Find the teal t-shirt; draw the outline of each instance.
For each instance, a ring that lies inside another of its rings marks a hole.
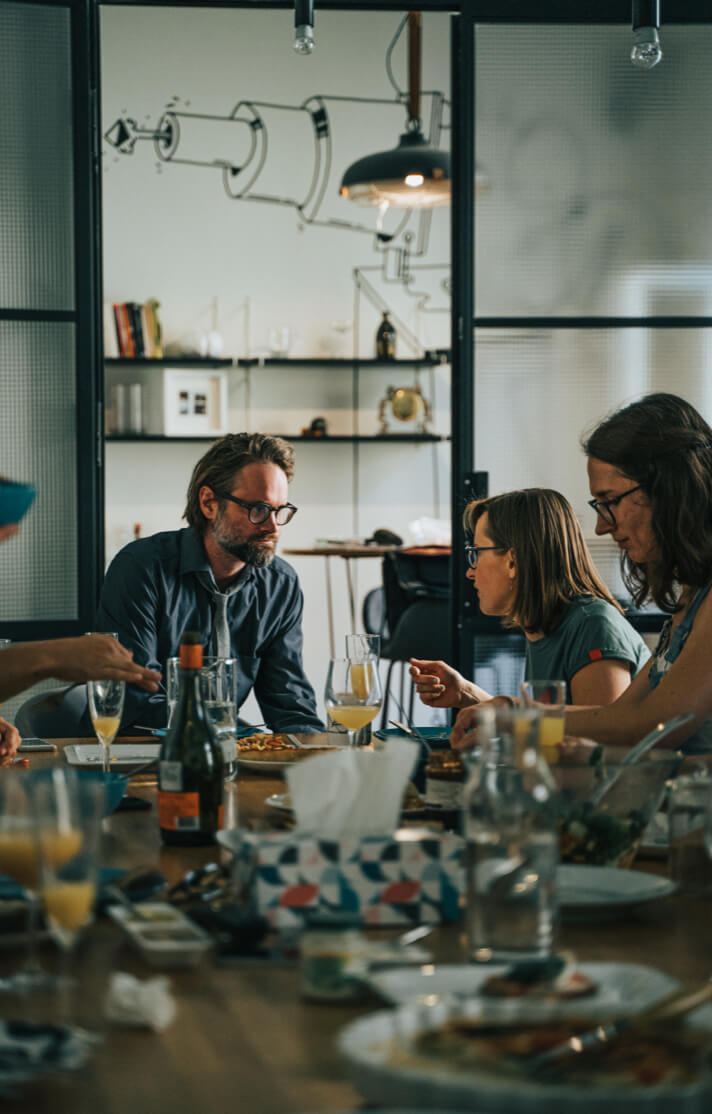
[[[593,662],[605,659],[614,659],[629,663],[632,676],[636,674],[649,658],[650,654],[641,636],[615,607],[606,601],[595,597],[585,596],[577,599],[568,606],[558,627],[552,634],[535,641],[527,640],[525,679],[530,680],[564,679],[567,687],[567,702],[571,702],[570,681],[578,671]]]

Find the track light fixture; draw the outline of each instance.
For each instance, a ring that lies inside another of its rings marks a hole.
[[[634,41],[630,56],[632,64],[641,69],[649,70],[659,63],[663,56],[658,33],[660,22],[660,0],[632,0],[632,25]]]
[[[314,7],[313,0],[295,0],[295,16],[294,20],[295,28],[294,49],[297,53],[305,55],[312,53],[315,47],[314,32]]]

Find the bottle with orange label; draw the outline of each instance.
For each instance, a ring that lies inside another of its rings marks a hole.
[[[160,751],[159,764],[158,809],[161,838],[164,843],[175,845],[197,845],[215,843],[215,833],[222,827],[222,801],[224,776],[222,748],[204,707],[200,684],[200,672],[203,661],[203,648],[198,634],[188,631],[183,634],[180,647],[180,691],[178,704]]]

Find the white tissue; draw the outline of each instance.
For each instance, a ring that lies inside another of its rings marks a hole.
[[[391,834],[398,826],[402,800],[407,781],[418,758],[419,746],[405,739],[391,738],[379,752],[356,748],[347,748],[313,757],[288,768],[286,775],[296,822],[295,831],[300,834],[315,834],[333,840],[340,837],[361,838],[365,836]]]
[[[111,976],[109,986],[104,1005],[104,1014],[108,1020],[125,1025],[147,1027],[157,1031],[165,1029],[175,1018],[176,1010],[176,1002],[170,991],[170,981],[164,977],[157,977],[142,981],[125,972],[114,972]]]

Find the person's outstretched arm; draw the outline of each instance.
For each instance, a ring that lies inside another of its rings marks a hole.
[[[426,706],[441,708],[463,708],[475,705],[492,699],[491,695],[473,682],[469,681],[457,671],[442,661],[435,661],[410,658],[410,673],[419,697]]]
[[[93,634],[86,636],[14,644],[0,652],[0,700],[5,700],[44,679],[53,678],[70,682],[84,682],[91,679],[114,679],[134,683],[149,692],[157,692],[160,674],[137,665],[133,660],[133,654],[109,635]]]

